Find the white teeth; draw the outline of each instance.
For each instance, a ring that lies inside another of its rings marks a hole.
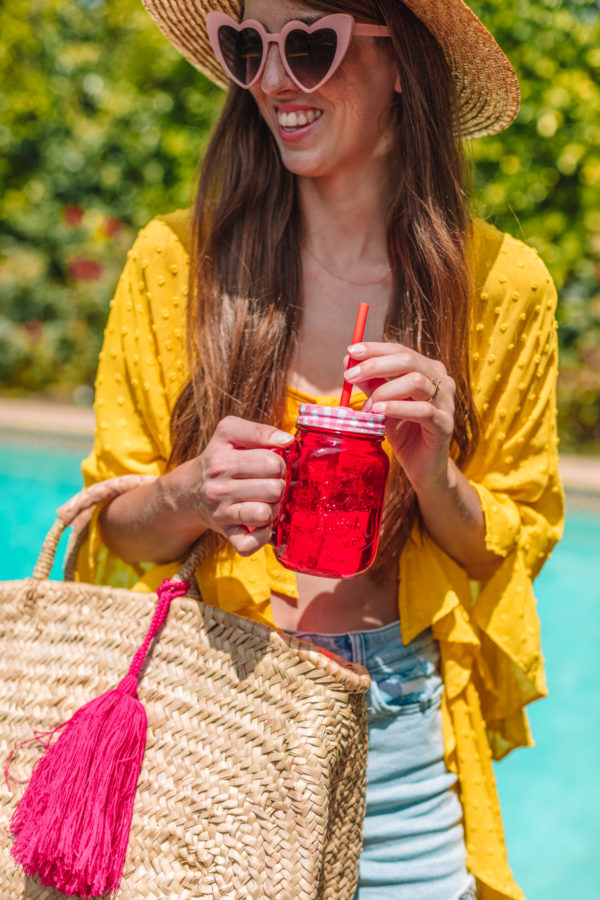
[[[313,122],[322,115],[322,110],[316,109],[310,109],[299,113],[293,112],[287,112],[279,110],[277,112],[278,123],[285,128],[293,128],[302,127]]]

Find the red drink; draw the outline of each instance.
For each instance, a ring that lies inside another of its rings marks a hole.
[[[287,462],[287,475],[280,516],[275,526],[272,542],[278,559],[287,568],[316,575],[339,578],[351,577],[365,571],[374,560],[377,548],[389,461],[382,447],[385,425],[385,416],[354,411],[346,407],[322,407],[304,404],[300,408],[296,441],[285,455]]]

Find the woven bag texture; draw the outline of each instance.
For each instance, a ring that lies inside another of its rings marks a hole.
[[[187,900],[193,898],[255,900],[352,900],[356,887],[364,810],[367,741],[365,695],[370,680],[364,669],[326,656],[310,645],[187,597],[174,599],[167,619],[141,674],[139,696],[149,716],[146,750],[136,796],[131,833],[123,878],[114,900]],[[46,732],[67,719],[82,705],[115,685],[124,676],[152,618],[156,596],[121,589],[35,578],[0,583],[0,755],[3,764],[12,749],[38,730]],[[0,897],[4,900],[59,900],[63,895],[24,875],[11,857],[8,822],[26,785],[15,785],[11,794],[3,783],[0,807]],[[9,769],[16,778],[27,778],[42,749],[35,741],[18,749]]]

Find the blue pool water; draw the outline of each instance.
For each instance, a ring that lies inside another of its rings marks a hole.
[[[568,511],[564,538],[544,568],[535,585],[542,627],[542,641],[550,696],[530,706],[530,720],[537,747],[517,750],[496,767],[511,864],[528,900],[598,900],[600,896],[600,856],[597,849],[600,830],[600,678],[598,660],[600,641],[600,508],[593,514]]]
[[[597,758],[600,747],[600,668],[597,663],[600,640],[600,507],[596,513],[569,511],[564,537],[536,583],[550,695],[529,709],[536,748],[516,751],[495,767],[507,835],[509,859],[527,900],[597,900],[600,896],[600,856],[597,850],[597,836],[600,832],[600,781]],[[0,448],[0,580],[30,575],[43,537],[54,520],[54,510],[80,488],[80,454],[11,447]]]
[[[0,446],[0,580],[12,578],[22,578],[31,574],[45,535],[56,519],[55,509],[80,489],[82,485],[80,468],[82,453],[15,446]],[[55,566],[53,576],[60,577],[59,567]],[[59,549],[59,559],[63,556],[64,546]]]

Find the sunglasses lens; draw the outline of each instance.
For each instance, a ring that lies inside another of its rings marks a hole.
[[[229,73],[240,82],[247,86],[253,81],[260,67],[263,54],[263,44],[260,34],[256,29],[249,27],[238,30],[229,26],[222,26],[219,30],[218,34],[220,50]]]
[[[324,79],[333,64],[337,48],[337,34],[333,29],[324,28],[311,32],[306,32],[299,29],[291,31],[288,35],[285,42],[285,54],[287,62],[297,81],[306,89],[312,89]]]

